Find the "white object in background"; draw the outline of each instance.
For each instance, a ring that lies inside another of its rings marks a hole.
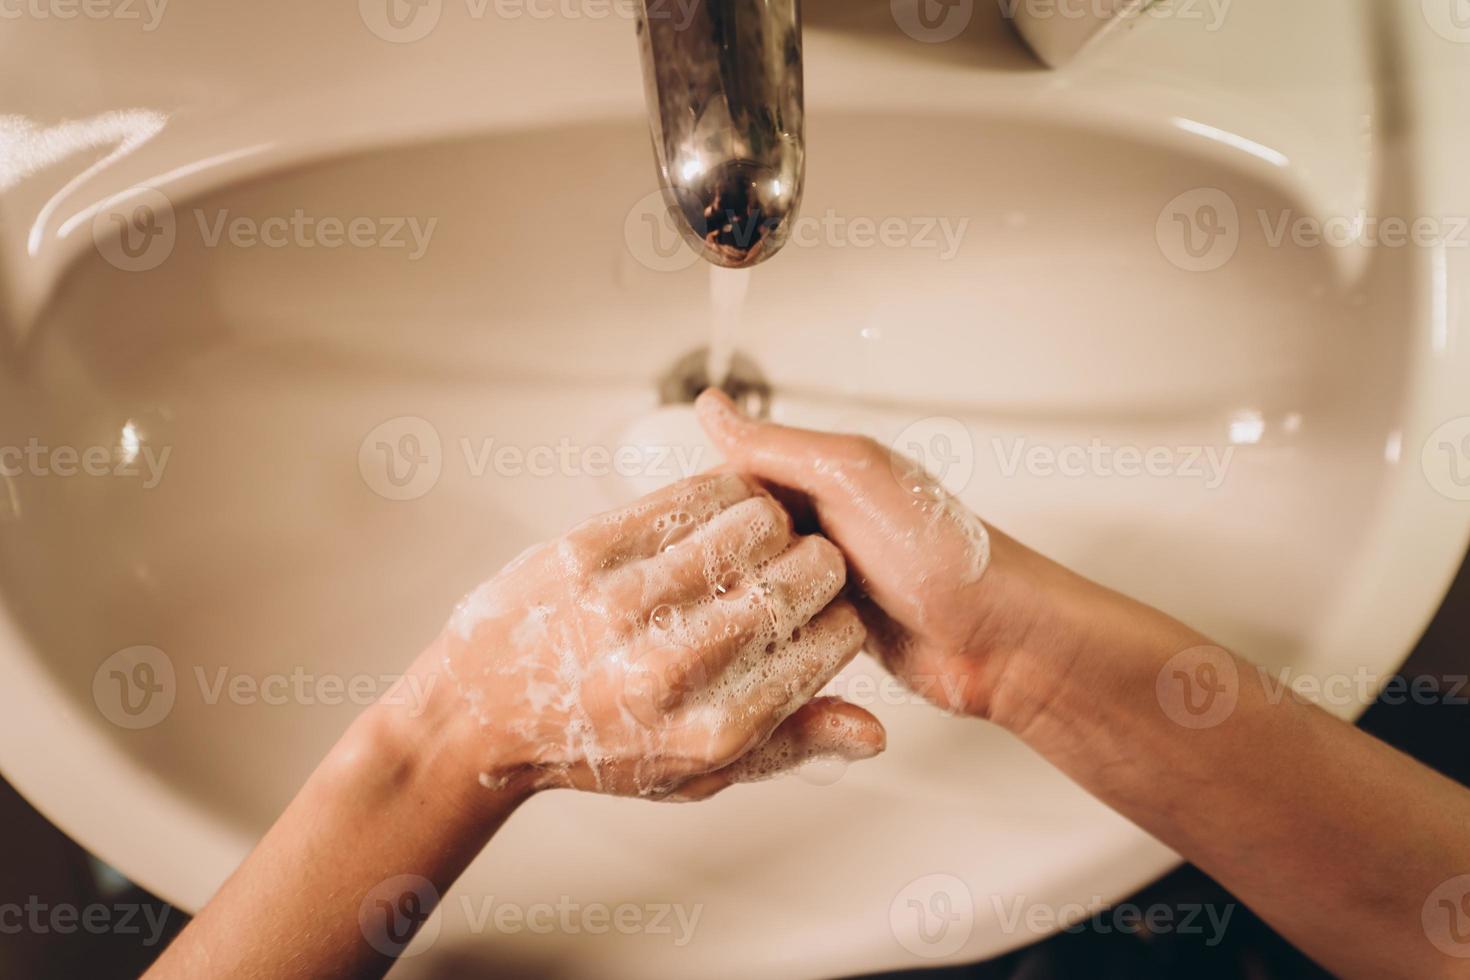
[[[1111,32],[1135,20],[1158,0],[1096,0],[1074,3],[1032,3],[1021,0],[1011,5],[1007,13],[1024,39],[1047,65],[1058,68],[1070,61],[1086,47]]]

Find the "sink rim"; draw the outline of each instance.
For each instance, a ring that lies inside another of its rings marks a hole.
[[[0,708],[24,736],[0,741],[0,769],[41,812],[72,836],[113,860],[133,879],[184,908],[197,908],[213,889],[196,870],[192,882],[181,884],[173,868],[181,855],[209,854],[214,865],[230,865],[251,845],[248,835],[209,825],[189,804],[105,738],[92,732],[92,721],[47,673],[8,609],[0,610],[0,657],[7,659],[13,681],[0,694]],[[1389,636],[1389,646],[1405,655],[1431,618],[1462,559],[1470,536],[1470,514],[1462,507],[1445,507],[1419,473],[1415,441],[1406,439],[1407,462],[1396,469],[1384,492],[1376,546],[1365,544],[1362,551],[1399,556],[1398,567],[1354,570],[1358,595],[1344,589],[1338,632],[1346,637],[1364,626],[1348,619],[1352,607],[1369,608],[1368,597],[1376,604],[1377,636]],[[1415,320],[1414,397],[1404,413],[1409,430],[1427,432],[1449,412],[1470,413],[1466,398],[1455,390],[1463,371],[1465,341],[1470,335],[1470,315],[1459,305],[1449,336],[1462,348],[1440,358],[1431,354],[1429,312],[1419,310]],[[1143,845],[1126,872],[1115,876],[1132,882],[1123,895],[1171,868],[1178,859]],[[1444,296],[1449,285],[1427,256],[1416,256],[1415,275],[1427,297]],[[85,786],[53,763],[54,758],[92,760]],[[1391,602],[1373,588],[1380,581],[1405,583],[1417,577],[1421,589],[1411,597],[1402,585]],[[1027,934],[1008,937],[1010,948],[1032,942],[1037,936]],[[1441,189],[1439,200],[1466,202],[1466,193],[1450,194]],[[208,177],[211,184],[238,179],[221,171]],[[253,162],[238,173],[261,174]],[[168,841],[160,841],[159,828],[167,828]],[[1383,612],[1391,604],[1397,613]]]

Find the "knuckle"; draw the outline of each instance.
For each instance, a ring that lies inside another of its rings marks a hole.
[[[746,732],[735,728],[727,728],[716,737],[712,746],[709,761],[712,768],[717,769],[726,767],[734,763],[744,754],[750,738]]]
[[[764,514],[773,518],[785,518],[786,512],[777,501],[768,494],[761,494],[753,498],[752,503]]]
[[[828,608],[824,616],[832,630],[845,636],[851,633],[857,633],[860,638],[866,634],[865,627],[854,605],[846,599],[840,599],[833,602]]]
[[[832,606],[832,628],[837,645],[844,654],[860,649],[867,642],[867,629],[856,609],[847,601],[841,600]]]
[[[738,501],[746,499],[758,493],[760,489],[751,478],[743,474],[725,472],[715,477],[714,488],[714,495],[723,500]]]
[[[570,576],[572,581],[583,581],[591,578],[594,573],[600,569],[605,550],[603,542],[596,536],[596,528],[585,526],[562,538],[557,549],[557,556],[564,574]]]
[[[763,494],[753,498],[753,509],[759,512],[757,516],[765,522],[771,531],[781,531],[790,527],[789,518],[786,510],[775,499],[768,495]]]
[[[641,568],[625,566],[614,570],[597,580],[593,592],[607,610],[641,611],[644,586],[644,574]]]
[[[754,491],[748,479],[738,473],[722,472],[700,474],[680,481],[664,492],[670,499],[689,495],[710,500],[722,504],[733,504],[752,496]]]
[[[746,495],[764,494],[764,488],[756,478],[746,473],[724,473],[725,479],[729,481],[734,489]]]
[[[741,650],[750,645],[757,635],[756,627],[744,618],[733,617],[725,624],[722,641],[718,646],[736,651]],[[755,610],[758,614],[763,608],[762,597],[757,597]]]
[[[750,614],[764,629],[780,633],[782,621],[789,616],[789,610],[791,605],[788,586],[777,578],[767,578],[762,580],[759,587],[750,592]]]
[[[817,535],[810,535],[807,539],[816,574],[834,580],[835,589],[839,589],[845,584],[846,566],[845,558],[837,546],[824,537]]]
[[[759,487],[746,475],[735,472],[718,472],[693,478],[696,485],[715,501],[728,505],[736,505],[759,493]]]
[[[765,716],[776,715],[783,717],[788,714],[797,691],[809,669],[808,665],[798,664],[788,672],[771,678],[763,684],[758,702],[761,711]]]
[[[846,438],[845,450],[850,459],[861,464],[869,464],[886,460],[888,455],[887,451],[882,445],[872,438],[867,436],[854,435]]]

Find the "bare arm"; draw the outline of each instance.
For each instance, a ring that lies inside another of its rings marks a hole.
[[[492,792],[480,787],[454,750],[472,735],[448,688],[435,685],[427,711],[419,719],[384,703],[371,707],[352,725],[242,866],[153,966],[150,977],[375,977],[385,973],[443,893],[529,793],[524,786]]]
[[[1292,693],[1288,687],[1161,614],[1055,569],[1045,569],[1035,579],[1053,603],[1060,596],[1074,619],[1057,632],[1039,631],[1015,655],[1007,683],[993,702],[992,719],[1016,733],[1085,788],[1215,877],[1309,956],[1342,977],[1463,977],[1469,964],[1444,948],[1470,954],[1470,937],[1451,938],[1464,889],[1440,887],[1470,869],[1470,792]]]
[[[1011,730],[1096,796],[1213,875],[1302,950],[1338,975],[1352,977],[1465,976],[1470,937],[1450,931],[1470,912],[1452,880],[1470,873],[1470,792],[1268,681],[1255,669],[1170,617],[1075,575],[980,522],[911,463],[869,440],[749,422],[718,395],[706,394],[699,404],[705,426],[736,467],[806,496],[823,531],[843,549],[867,592],[859,602],[874,650],[894,673],[942,700],[944,707],[993,721]]]
[[[854,656],[864,641],[864,628],[850,604],[834,600],[844,585],[844,563],[834,546],[817,537],[797,537],[781,507],[743,477],[716,474],[684,482],[531,550],[465,599],[444,631],[395,687],[357,720],[245,862],[157,962],[151,977],[314,978],[377,976],[387,971],[444,892],[521,802],[537,791],[560,787],[655,799],[696,800],[820,756],[866,759],[883,750],[885,734],[876,719],[854,704],[812,696]]]

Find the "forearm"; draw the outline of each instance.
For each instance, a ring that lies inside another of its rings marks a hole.
[[[697,403],[704,428],[734,465],[807,498],[825,533],[842,547],[862,589],[872,649],[894,673],[949,710],[986,717],[1012,730],[1094,794],[1214,875],[1299,946],[1338,974],[1437,976],[1465,965],[1434,947],[1421,919],[1435,889],[1470,870],[1470,793],[1286,693],[1277,698],[1255,670],[1218,649],[1174,662],[1176,655],[1210,645],[1207,639],[1172,619],[1078,577],[980,522],[916,463],[869,439],[801,430],[743,418],[727,396],[711,389]],[[1209,692],[1234,676],[1231,710],[1213,711]]]
[[[395,927],[420,925],[435,897],[447,889],[524,797],[516,791],[490,792],[462,761],[469,719],[454,703],[450,686],[424,667],[427,657],[420,662],[423,703],[388,696],[356,720],[249,857],[155,965],[150,977],[301,978],[380,976],[392,965],[396,942],[408,934],[381,935],[387,916],[396,915]]]
[[[158,963],[155,977],[351,977],[383,974],[445,891],[521,801],[540,788],[572,788],[640,798],[695,800],[818,757],[870,758],[885,746],[883,725],[865,709],[833,698],[813,698],[859,651],[866,635],[857,610],[838,596],[845,584],[845,561],[835,545],[816,536],[796,535],[787,512],[750,478],[717,472],[676,483],[622,509],[587,520],[556,540],[532,547],[463,599],[443,632],[396,687],[356,722],[246,861]]]
[[[1470,868],[1470,793],[1382,743],[1294,696],[1287,688],[1164,615],[1047,564],[1031,569],[1059,613],[1052,626],[1033,629],[1015,654],[992,715],[1099,798],[1218,879],[1295,944],[1338,975],[1433,977],[1465,966],[1430,944],[1420,914],[1435,887]]]

